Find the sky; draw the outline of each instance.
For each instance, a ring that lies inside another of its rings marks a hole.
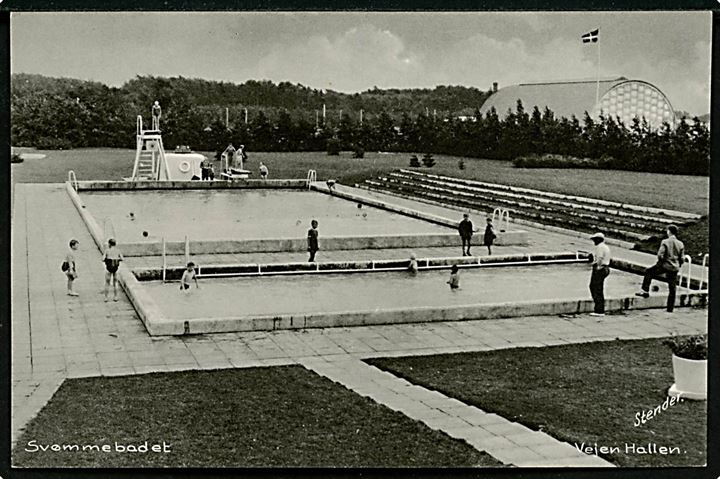
[[[674,109],[700,115],[709,112],[711,14],[707,12],[506,12],[421,13],[342,12],[330,13],[268,12],[156,13],[149,12],[75,13],[13,13],[11,17],[11,68],[13,73],[32,73],[97,81],[116,87],[139,75],[176,76],[242,83],[248,80],[290,81],[314,88],[352,93],[374,88],[432,88],[438,85],[461,85],[488,90],[495,81],[500,87],[525,82],[619,76],[651,82],[667,95]],[[582,44],[581,35],[599,27],[599,44]]]

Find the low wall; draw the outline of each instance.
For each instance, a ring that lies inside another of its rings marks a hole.
[[[148,329],[151,335],[176,335],[252,331],[338,327],[444,321],[454,321],[566,314],[585,314],[593,311],[594,304],[591,299],[563,301],[553,300],[513,303],[479,304],[475,305],[368,311],[353,311],[333,313],[321,313],[305,315],[287,315],[247,317],[199,318],[189,320],[172,320],[165,318],[153,322]],[[660,295],[647,298],[632,297],[606,298],[606,310],[617,311],[665,307],[666,295]],[[706,305],[707,293],[694,293],[689,295],[678,295],[680,306]],[[539,318],[538,327],[542,324]]]
[[[408,248],[443,247],[461,246],[461,242],[457,233],[438,234],[389,235],[342,237],[321,237],[319,240],[321,251]],[[307,251],[307,238],[276,238],[274,239],[227,240],[190,240],[190,254],[256,253],[283,252],[300,252]],[[162,255],[162,242],[138,242],[136,243],[122,243],[122,250],[125,257]],[[523,231],[499,232],[495,244],[500,245],[527,244],[527,232]],[[166,242],[166,255],[181,255],[185,253],[185,243],[181,241]],[[479,238],[475,244],[479,246],[481,242]]]
[[[458,225],[458,221],[419,211],[397,205],[386,203],[382,201],[329,188],[315,184],[311,184],[311,189],[324,193],[353,201],[407,216],[456,229]],[[528,236],[526,231],[520,230],[513,231],[496,232],[497,237],[494,244],[505,246],[514,245],[528,245]],[[479,238],[479,234],[476,245],[483,243]]]

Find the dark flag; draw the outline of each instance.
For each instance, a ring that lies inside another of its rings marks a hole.
[[[590,42],[594,43],[598,42],[599,38],[599,29],[596,29],[586,34],[582,35],[582,39],[583,43],[590,43]]]

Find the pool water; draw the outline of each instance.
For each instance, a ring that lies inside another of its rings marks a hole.
[[[585,264],[460,269],[460,289],[451,291],[446,283],[450,270],[422,271],[414,276],[406,272],[343,273],[204,279],[199,279],[200,289],[193,287],[188,293],[179,291],[179,283],[146,282],[141,284],[151,295],[165,317],[176,319],[244,317],[248,316],[404,309],[419,307],[440,307],[524,301],[589,299],[590,266]],[[613,269],[605,284],[605,297],[629,296],[638,289],[641,277]]]
[[[316,192],[292,190],[178,190],[174,191],[93,192],[82,192],[81,197],[87,208],[107,235],[115,236],[121,242],[156,241],[163,236],[168,241],[182,241],[186,235],[192,240],[298,238],[304,238],[313,218],[318,220],[320,237],[444,233],[452,232],[452,229],[364,205],[360,208],[354,202]]]

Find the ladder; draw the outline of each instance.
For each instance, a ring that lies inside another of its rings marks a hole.
[[[143,130],[142,116],[137,116],[137,136],[135,161],[131,181],[144,180],[158,180],[170,178],[169,169],[165,156],[165,153],[160,130]]]

